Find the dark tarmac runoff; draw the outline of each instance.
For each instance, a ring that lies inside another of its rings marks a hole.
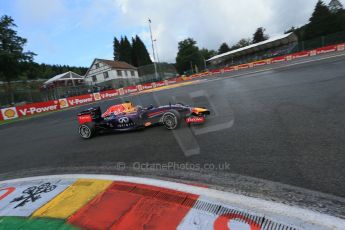
[[[78,136],[76,114],[90,105],[49,114],[0,126],[0,171],[1,179],[5,179],[43,174],[84,173],[106,173],[139,175],[158,175],[164,177],[190,179],[195,182],[206,183],[217,182],[219,178],[227,179],[229,175],[244,176],[319,192],[345,199],[345,56],[339,56],[295,65],[282,64],[277,68],[267,66],[265,71],[250,73],[253,69],[209,77],[201,80],[195,84],[151,93],[97,103],[103,110],[113,104],[128,100],[144,106],[166,104],[170,102],[181,102],[198,106],[207,106],[212,112],[207,123],[201,126],[183,127],[173,132],[161,127],[155,127],[140,131],[97,136],[89,140],[83,140]],[[197,178],[193,177],[195,171],[200,171]],[[169,165],[169,170],[163,169]]]

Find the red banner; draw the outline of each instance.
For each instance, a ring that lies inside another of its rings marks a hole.
[[[266,65],[267,64],[266,61],[258,61],[254,63],[253,64],[254,67],[259,66]]]
[[[328,46],[316,49],[317,53],[317,54],[321,54],[326,53],[333,52],[337,50],[337,45],[330,45],[332,46]]]
[[[309,57],[310,56],[310,52],[308,51],[303,51],[305,52],[301,52],[293,54],[292,53],[292,58],[295,59],[306,57]]]
[[[124,88],[125,94],[130,93],[138,92],[138,90],[136,86],[128,86]]]
[[[344,51],[345,49],[345,43],[341,44],[338,44],[337,47],[337,51]]]
[[[46,112],[59,110],[60,108],[60,106],[58,100],[55,100],[46,102],[35,103],[24,105],[18,106],[16,107],[17,111],[19,117],[37,114],[40,113]]]
[[[161,82],[157,82],[155,83],[156,87],[160,87],[165,86],[165,82],[163,81],[159,81]]]
[[[243,65],[239,65],[238,68],[239,70],[244,69],[246,69],[250,67],[249,64],[241,64]]]
[[[1,112],[0,115],[0,121],[3,120],[4,120],[4,118]]]
[[[144,91],[145,90],[152,89],[153,87],[151,83],[147,83],[142,85]]]
[[[286,61],[286,57],[285,56],[282,56],[278,57],[272,58],[271,62],[274,63],[276,63]]]
[[[119,95],[119,94],[118,90],[110,90],[106,91],[100,92],[101,99],[103,100],[104,99],[108,99],[113,98]]]
[[[94,100],[95,102],[93,95],[94,94],[85,94],[87,95],[83,95],[72,97],[67,98],[68,104],[70,106],[76,106],[84,104],[93,102]]]

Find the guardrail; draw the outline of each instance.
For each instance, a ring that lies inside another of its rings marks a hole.
[[[345,42],[340,44],[327,46],[307,51],[300,52],[283,56],[253,62],[245,64],[217,69],[184,77],[179,77],[163,81],[149,83],[125,87],[123,88],[94,93],[48,101],[46,102],[34,103],[1,109],[0,120],[5,120],[14,119],[20,117],[29,116],[39,114],[46,112],[55,111],[94,102],[100,101],[117,97],[117,96],[129,94],[170,85],[175,84],[182,81],[186,81],[206,76],[212,76],[212,75],[245,69],[282,62],[289,61],[296,59],[301,58],[319,55],[321,54],[345,50]]]

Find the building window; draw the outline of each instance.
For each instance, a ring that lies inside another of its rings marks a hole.
[[[132,70],[133,71],[129,71],[131,72],[131,76],[134,77],[135,76],[135,72]]]
[[[117,74],[118,76],[122,76],[122,71],[121,70],[117,70]]]
[[[127,71],[123,71],[125,72],[125,76],[128,76],[128,72]]]
[[[95,74],[94,76],[93,74],[92,79],[93,82],[97,82],[97,78]]]
[[[98,63],[96,64],[95,65],[96,69],[100,67],[100,64]]]
[[[108,72],[103,72],[104,79],[110,78],[109,77],[109,76]]]

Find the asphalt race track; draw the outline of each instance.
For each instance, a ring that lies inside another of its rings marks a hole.
[[[90,106],[85,106],[0,126],[0,173],[6,177],[18,176],[17,171],[58,169],[53,173],[63,173],[66,168],[78,168],[78,173],[94,173],[95,169],[112,168],[116,169],[125,165],[131,169],[137,167],[133,162],[146,163],[166,163],[170,162],[201,165],[213,163],[216,167],[220,164],[225,166],[224,171],[216,170],[218,174],[231,173],[273,181],[330,194],[345,198],[345,56],[273,69],[248,75],[249,70],[242,71],[243,77],[230,77],[233,73],[201,80],[197,84],[136,96],[129,98],[136,103],[144,105],[178,102],[210,107],[213,113],[206,125],[190,129],[185,127],[173,132],[166,130],[162,127],[155,127],[142,131],[98,136],[90,140],[82,140],[77,133],[76,112]],[[103,110],[109,105],[128,99],[128,97],[99,103]],[[168,170],[169,177],[174,177],[174,170]],[[196,179],[202,183],[207,175]],[[93,168],[92,172],[86,168]]]

